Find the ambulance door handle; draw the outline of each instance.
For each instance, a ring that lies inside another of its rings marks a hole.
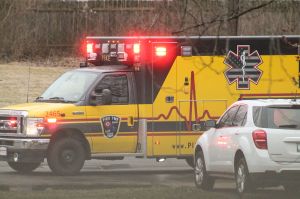
[[[130,125],[130,127],[134,126],[134,117],[132,116],[128,116],[127,123],[129,127]]]

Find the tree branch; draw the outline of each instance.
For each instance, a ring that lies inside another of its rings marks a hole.
[[[2,26],[6,21],[10,15],[10,13],[14,5],[14,1],[10,2],[12,4],[10,4],[6,15],[0,22],[0,26]]]
[[[220,16],[216,16],[215,18],[208,22],[202,22],[202,23],[187,27],[181,30],[172,32],[172,34],[178,34],[186,31],[189,30],[197,28],[208,25],[213,24],[217,22],[219,22],[230,21],[238,18],[255,10],[260,9],[269,5],[273,3],[276,0],[271,0],[267,2],[254,7],[248,9],[244,11],[233,15],[228,17],[229,18],[224,18],[229,15],[227,14],[225,14]]]
[[[268,2],[267,2],[255,7],[253,7],[237,14],[228,18],[228,21],[239,18],[239,17],[244,15],[254,10],[256,10],[267,6],[275,1],[276,0],[272,0]]]

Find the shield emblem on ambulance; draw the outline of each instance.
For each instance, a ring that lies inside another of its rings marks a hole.
[[[120,118],[116,116],[106,116],[101,118],[101,122],[102,130],[104,134],[107,138],[113,138],[118,133],[120,124]]]

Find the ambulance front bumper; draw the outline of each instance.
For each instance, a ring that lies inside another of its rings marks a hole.
[[[0,138],[0,161],[17,162],[42,162],[46,156],[46,152],[50,141],[50,139],[36,138]]]

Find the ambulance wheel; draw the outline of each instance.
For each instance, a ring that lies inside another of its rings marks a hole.
[[[191,158],[187,158],[185,159],[187,164],[192,168],[194,168],[195,164],[194,166],[194,160],[191,156]]]
[[[79,173],[84,164],[85,160],[85,151],[84,147],[80,141],[74,138],[61,138],[54,142],[50,147],[47,157],[47,161],[50,168],[55,174],[62,175],[74,175]]]
[[[29,173],[31,172],[40,166],[41,162],[7,162],[10,167],[16,171],[20,173]]]

